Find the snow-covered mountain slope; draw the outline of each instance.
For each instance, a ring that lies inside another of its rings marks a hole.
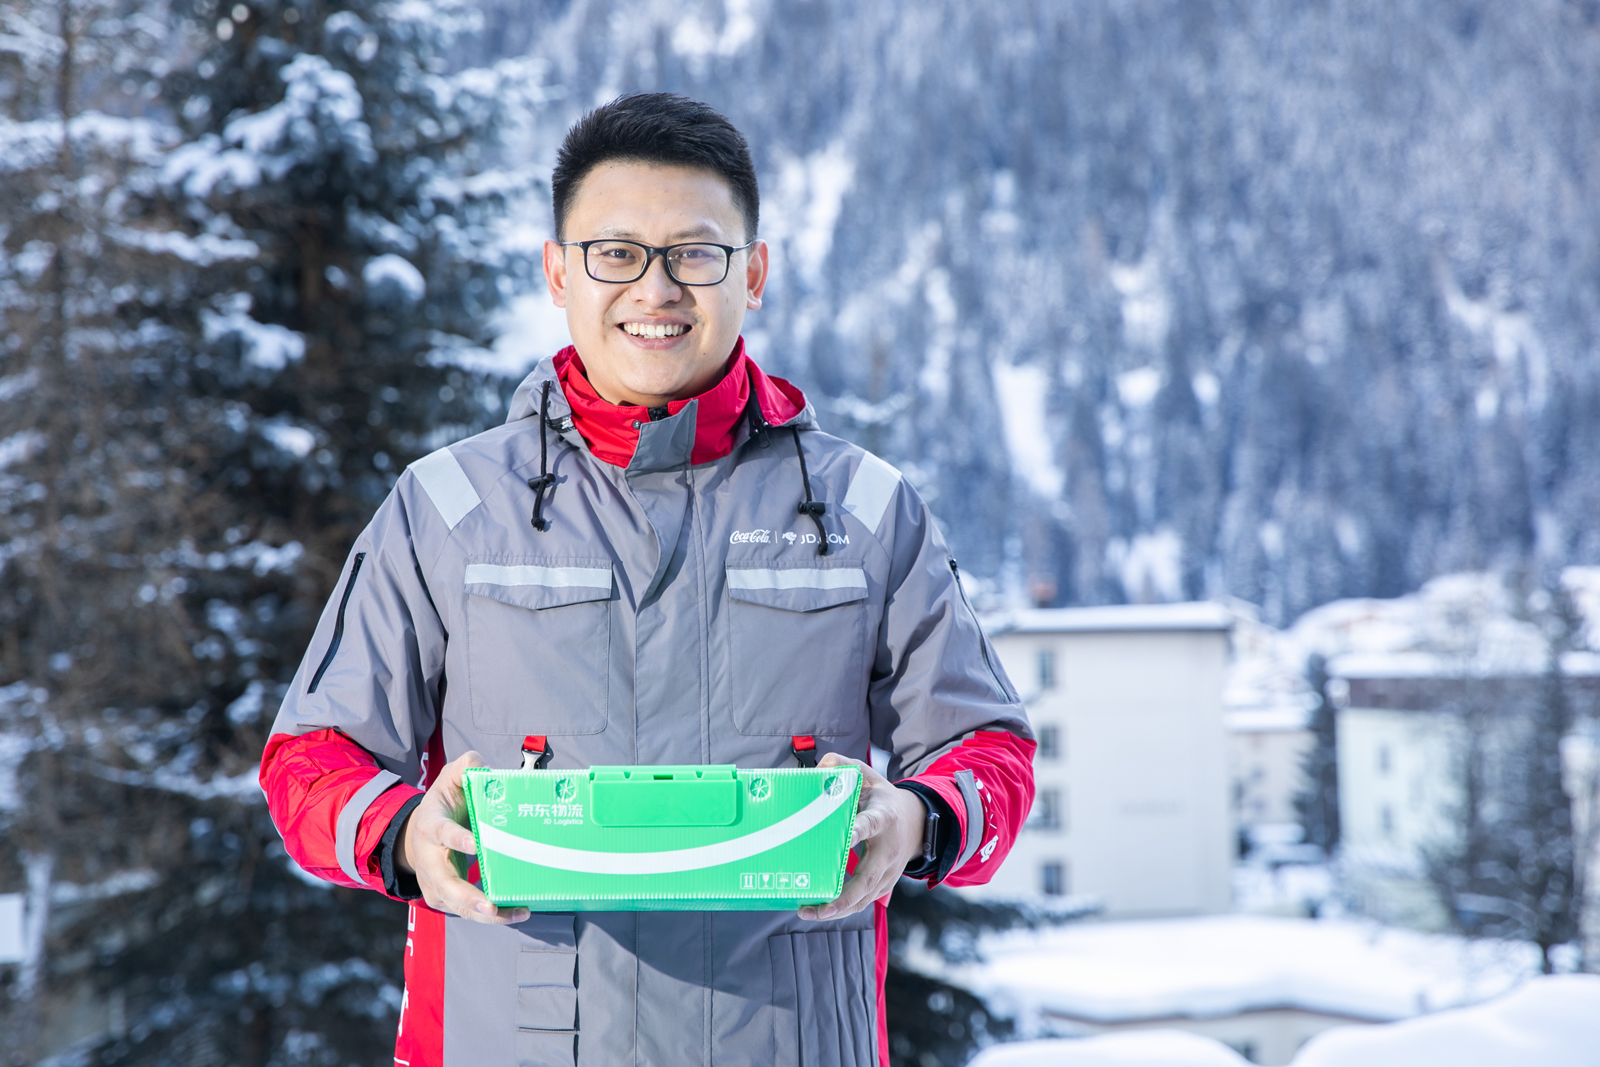
[[[1400,5],[1372,0],[1294,6],[1268,2],[874,3],[834,0],[482,0],[499,49],[539,57],[556,103],[531,122],[526,152],[543,160],[578,110],[631,89],[677,89],[719,106],[750,136],[764,183],[763,235],[775,249],[775,280],[748,333],[758,359],[812,391],[830,425],[898,463],[930,499],[967,567],[1007,594],[1071,603],[1234,595],[1258,604],[1275,624],[1336,597],[1400,595],[1436,574],[1526,559],[1600,563],[1600,467],[1600,361],[1593,359],[1600,301],[1600,113],[1592,105],[1600,38],[1594,6],[1551,0],[1505,5],[1449,0]]]

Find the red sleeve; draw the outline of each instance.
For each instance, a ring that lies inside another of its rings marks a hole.
[[[385,831],[399,809],[420,791],[400,781],[371,783],[383,772],[369,752],[337,730],[325,729],[301,735],[274,734],[266,744],[259,776],[270,812],[291,857],[307,872],[339,886],[384,890],[377,851]],[[339,862],[339,818],[348,811],[353,822],[353,865],[361,880],[353,880]],[[372,788],[383,788],[373,797]]]
[[[987,883],[1010,850],[1031,810],[1034,797],[1033,760],[1036,743],[1003,730],[978,730],[935,760],[924,773],[909,779],[937,792],[955,814],[960,832],[960,845],[955,863],[943,880],[952,887]]]

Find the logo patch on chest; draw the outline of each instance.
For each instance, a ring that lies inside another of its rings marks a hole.
[[[730,544],[755,543],[771,543],[773,531],[766,529],[757,529],[746,531],[735,531],[730,534]]]

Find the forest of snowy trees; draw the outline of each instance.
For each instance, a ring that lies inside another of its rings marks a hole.
[[[748,333],[754,357],[811,392],[825,425],[894,461],[923,492],[989,599],[1065,604],[1236,595],[1277,623],[1336,596],[1400,594],[1449,569],[1600,563],[1600,362],[1594,359],[1600,276],[1600,9],[1587,2],[1168,2],[864,4],[833,0],[12,0],[0,8],[0,893],[25,893],[32,922],[21,965],[0,967],[0,1059],[28,1063],[63,1035],[85,1036],[83,1063],[385,1063],[398,1007],[402,911],[390,902],[314,882],[285,857],[254,782],[265,731],[353,537],[408,461],[499,420],[512,382],[492,372],[496,338],[543,289],[532,267],[555,137],[586,107],[629,89],[675,89],[708,100],[748,133],[758,160],[776,276]],[[993,1021],[964,993],[911,984],[890,989],[921,1029],[894,1044],[897,1064],[957,1056]],[[1016,914],[958,914],[912,897],[895,930],[1018,921]]]

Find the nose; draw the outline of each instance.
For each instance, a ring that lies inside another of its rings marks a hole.
[[[638,301],[654,307],[675,302],[682,298],[682,288],[673,280],[668,272],[665,254],[657,254],[653,254],[644,275],[633,284],[634,298]]]

